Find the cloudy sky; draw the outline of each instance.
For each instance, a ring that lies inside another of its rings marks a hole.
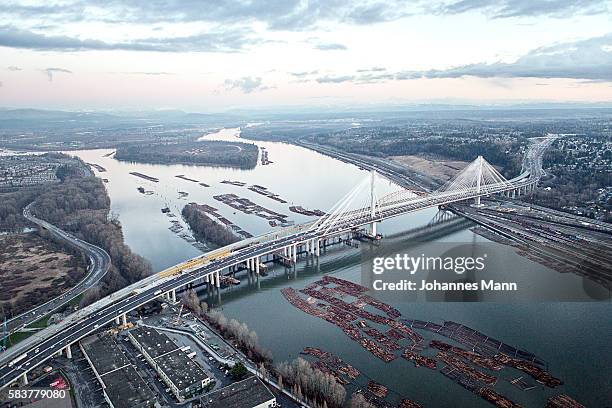
[[[0,1],[0,106],[79,109],[129,109],[174,108],[196,111],[218,111],[231,108],[264,108],[286,106],[317,106],[416,103],[498,103],[534,101],[612,101],[612,1],[592,0],[353,0],[236,0],[119,0]]]

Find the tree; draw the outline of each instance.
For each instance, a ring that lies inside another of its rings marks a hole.
[[[361,393],[358,392],[353,394],[350,403],[350,408],[374,408],[374,405],[370,404]]]
[[[202,311],[201,304],[197,295],[196,291],[192,289],[188,289],[187,291],[183,293],[182,299],[184,303],[195,315],[200,316],[202,315]]]
[[[240,380],[245,377],[248,373],[248,371],[242,362],[238,362],[230,369],[229,373],[232,379],[236,381]]]

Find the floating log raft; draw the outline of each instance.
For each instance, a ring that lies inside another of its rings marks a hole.
[[[159,179],[142,173],[136,172],[130,172],[129,174],[142,178],[149,181],[155,182],[159,182]]]
[[[370,380],[367,385],[368,391],[380,398],[385,398],[388,393],[388,388],[383,385],[372,380]]]

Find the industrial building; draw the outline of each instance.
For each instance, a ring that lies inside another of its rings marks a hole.
[[[101,385],[105,399],[111,408],[125,408],[129,407],[142,408],[155,407],[155,395],[148,386],[118,346],[113,337],[103,334],[97,334],[83,339],[79,344],[81,350],[92,368],[95,375]]]
[[[253,376],[230,385],[214,392],[208,394],[200,399],[201,408],[225,408],[229,407],[236,408],[268,408],[277,406],[276,399],[274,395],[258,377]]]
[[[145,327],[130,329],[128,336],[133,345],[140,351],[146,360],[156,371],[169,388],[172,393],[180,402],[200,394],[212,380],[205,371],[182,349],[166,335],[152,328]]]

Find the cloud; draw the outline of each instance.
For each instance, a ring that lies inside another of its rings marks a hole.
[[[385,82],[391,80],[395,80],[395,75],[391,73],[380,73],[371,72],[365,73],[360,75],[355,78],[357,83],[365,84]]]
[[[373,68],[358,69],[357,72],[361,73],[366,72],[383,72],[387,70],[386,68],[382,67],[371,67]]]
[[[234,23],[238,21],[256,21],[265,23],[270,29],[296,30],[300,31],[314,25],[323,20],[330,21],[346,21],[363,24],[396,18],[401,0],[389,1],[356,0],[352,2],[345,2],[334,0],[311,0],[307,1],[287,0],[254,0],[246,2],[242,1],[214,0],[187,1],[183,0],[152,1],[130,0],[107,0],[102,3],[92,0],[74,0],[56,4],[35,6],[22,2],[0,3],[0,13],[22,18],[43,19],[47,21],[99,21],[111,23],[131,23],[150,24],[192,22]]]
[[[357,84],[366,84],[384,82],[394,80],[411,80],[425,78],[431,79],[442,78],[459,78],[468,76],[491,79],[491,83],[497,86],[508,87],[508,83],[497,80],[501,78],[558,78],[573,79],[594,82],[607,82],[612,81],[612,32],[603,36],[578,41],[556,44],[537,48],[520,57],[515,62],[478,63],[440,70],[388,72],[384,67],[375,67],[364,69],[359,69],[353,74],[321,76],[313,79],[306,75],[301,75],[306,80],[314,80],[319,83],[338,83],[351,82]]]
[[[73,72],[69,70],[62,68],[57,68],[51,67],[53,68],[47,68],[42,71],[48,76],[48,79],[51,83],[53,80],[54,74],[59,73],[63,73],[72,74]]]
[[[612,81],[612,32],[603,36],[584,40],[541,47],[533,50],[511,63],[478,63],[442,70],[418,71],[411,71],[401,72],[396,75],[396,79],[435,78],[457,78],[467,76],[486,78],[498,77],[515,78],[521,77],[582,79],[598,81]]]
[[[345,45],[338,43],[320,43],[315,45],[315,48],[319,50],[327,51],[336,50],[347,50],[347,48]]]
[[[131,0],[107,0],[103,2],[91,0],[67,0],[39,5],[17,0],[9,2],[0,2],[0,21],[13,23],[0,25],[0,46],[38,50],[66,51],[111,50],[175,52],[236,52],[263,42],[260,27],[265,30],[302,31],[330,28],[338,24],[369,25],[396,20],[415,15],[448,15],[470,12],[481,12],[493,18],[528,17],[540,16],[567,17],[582,14],[609,13],[608,1],[597,0],[417,0],[410,2],[403,0],[356,0],[348,2],[339,0],[259,0],[241,1],[219,0],[177,0],[155,1]],[[106,27],[111,30],[118,26],[131,24],[148,25],[154,34],[147,38],[110,40],[99,27]],[[94,39],[63,34],[67,26],[77,32],[87,23],[94,23],[98,33]],[[164,27],[180,23],[187,27],[204,27],[202,32],[195,32],[180,36],[170,36]],[[319,50],[342,50],[347,48],[342,44],[314,44]]]
[[[571,17],[577,15],[605,13],[609,11],[605,1],[597,0],[500,0],[496,1],[484,0],[454,0],[456,1],[445,2],[429,8],[436,14],[459,14],[474,11],[480,11],[494,18],[531,17],[536,17],[545,16],[559,18]]]
[[[318,70],[315,70],[311,71],[293,72],[289,72],[289,74],[295,77],[302,78],[309,76],[318,74],[319,71]]]
[[[67,51],[108,50],[149,51],[168,52],[233,52],[241,50],[247,45],[259,41],[249,38],[250,31],[242,29],[236,29],[198,34],[178,37],[154,37],[137,39],[126,42],[109,42],[93,39],[82,39],[63,35],[50,36],[5,25],[0,27],[0,46],[38,50]]]
[[[367,84],[384,82],[396,79],[394,73],[386,73],[384,69],[379,71],[362,70],[358,70],[356,75],[337,75],[339,76],[328,75],[316,78],[316,82],[325,84],[326,83],[337,83],[352,82],[358,84]]]
[[[145,24],[158,28],[160,24],[189,23],[218,24],[222,26],[234,25],[238,22],[249,24],[255,22],[262,23],[267,29],[274,30],[302,31],[321,26],[326,23],[345,23],[363,25],[395,20],[412,13],[416,7],[402,0],[356,0],[349,2],[337,0],[258,0],[242,1],[220,0],[177,0],[155,1],[129,0],[107,0],[103,2],[92,0],[66,0],[61,3],[55,3],[47,5],[32,5],[23,1],[0,3],[0,15],[7,15],[6,21],[24,20],[37,21],[43,20],[47,23],[60,27],[66,23],[99,22],[110,24],[128,24],[132,23]]]
[[[264,86],[261,77],[252,77],[248,76],[233,80],[227,78],[224,83],[226,89],[229,90],[238,89],[245,93],[250,93],[258,91],[262,91],[271,88],[267,86]]]
[[[169,76],[176,75],[175,73],[169,72],[165,72],[161,71],[163,72],[123,72],[123,74],[132,75],[136,75],[155,76]]]
[[[363,25],[396,20],[414,14],[406,8],[406,3],[387,1],[379,1],[377,2],[365,2],[357,3],[353,9],[347,14],[346,20],[354,23]]]
[[[10,71],[19,71],[23,70],[19,67],[15,66],[10,66],[6,68]]]
[[[331,76],[327,75],[322,77],[316,78],[316,82],[321,83],[340,83],[353,81],[356,77],[352,75],[336,76]]]

